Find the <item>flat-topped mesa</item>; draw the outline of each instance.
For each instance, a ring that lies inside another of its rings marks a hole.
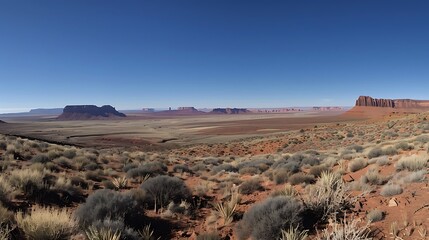
[[[251,112],[247,109],[243,108],[216,108],[212,110],[212,113],[230,114],[236,114],[249,113]]]
[[[395,108],[429,108],[429,100],[423,100],[401,99],[378,99],[367,96],[360,96],[356,101],[356,106],[369,107],[374,107]]]
[[[98,119],[116,117],[126,117],[126,115],[117,111],[115,108],[109,105],[105,105],[101,107],[98,107],[94,105],[68,105],[63,109],[63,113],[57,119],[66,120],[77,120],[94,119]]]
[[[395,101],[391,99],[378,99],[367,96],[360,96],[356,101],[356,106],[376,107],[387,107],[394,108],[395,106]]]
[[[177,110],[180,111],[196,112],[198,112],[198,110],[196,108],[192,107],[178,107]]]

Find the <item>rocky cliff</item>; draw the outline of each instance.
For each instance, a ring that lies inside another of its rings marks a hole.
[[[429,108],[429,100],[423,100],[401,99],[378,99],[367,96],[360,96],[356,101],[356,105],[354,106],[367,107],[374,107],[395,108]]]
[[[394,100],[390,99],[378,99],[367,96],[360,96],[356,101],[356,106],[376,107],[388,107],[393,108],[395,107],[395,103]]]
[[[57,119],[64,120],[77,120],[96,119],[113,118],[122,117],[126,117],[126,115],[117,111],[115,108],[109,105],[105,105],[101,107],[98,107],[94,105],[68,105],[63,109],[63,113]]]
[[[214,108],[211,113],[224,114],[235,114],[250,113],[250,111],[244,108]]]

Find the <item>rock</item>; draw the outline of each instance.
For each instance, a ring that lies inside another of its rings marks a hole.
[[[356,102],[355,106],[374,107],[395,108],[429,108],[429,100],[423,100],[401,99],[380,99],[374,98],[367,96],[360,96],[356,101]]]
[[[250,111],[244,108],[214,108],[211,113],[224,114],[235,114],[250,113]]]
[[[115,108],[109,105],[105,105],[101,107],[98,107],[94,105],[68,105],[63,109],[63,113],[57,119],[64,120],[76,120],[97,119],[122,117],[126,117],[126,115],[117,111]]]
[[[355,210],[360,211],[362,209],[363,205],[360,201],[357,201],[355,204]]]
[[[396,198],[393,198],[389,200],[388,206],[391,207],[397,207],[398,206],[398,202],[397,202]]]
[[[360,106],[377,107],[388,107],[393,108],[395,107],[395,103],[394,100],[388,99],[377,99],[367,96],[360,96],[356,101],[356,106]]]

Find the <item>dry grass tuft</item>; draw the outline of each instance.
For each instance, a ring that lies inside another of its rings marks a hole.
[[[72,234],[76,228],[76,224],[75,220],[67,209],[58,209],[47,207],[35,206],[28,215],[21,212],[16,213],[16,221],[19,228],[23,231],[25,235],[28,239],[37,240],[57,240],[68,239]]]

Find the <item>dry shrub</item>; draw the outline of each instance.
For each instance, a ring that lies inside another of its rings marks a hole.
[[[324,229],[320,237],[319,235],[317,239],[324,240],[340,240],[344,239],[351,240],[368,240],[372,239],[371,235],[372,233],[369,227],[369,223],[363,226],[359,226],[361,220],[355,219],[349,220],[345,217],[339,222],[337,221],[332,224],[332,228]]]
[[[355,172],[361,169],[362,169],[367,166],[367,163],[365,159],[361,158],[358,158],[351,160],[348,165],[348,168],[350,172]]]
[[[406,169],[410,171],[417,171],[421,170],[426,169],[428,160],[429,157],[425,154],[426,155],[419,155],[413,154],[415,155],[408,156],[404,156],[395,164],[396,170],[400,171]]]
[[[312,183],[315,181],[315,177],[312,175],[307,174],[300,172],[298,173],[296,173],[290,176],[288,180],[290,184],[295,185],[303,183],[310,184],[308,183]]]
[[[2,175],[1,177],[0,175],[0,202],[2,203],[6,203],[10,201],[12,196],[13,190],[13,188],[10,183],[6,177]]]
[[[367,213],[367,218],[369,222],[375,222],[383,220],[384,216],[384,212],[380,210],[376,209],[375,209],[371,210],[371,211]]]
[[[380,194],[385,197],[388,197],[400,194],[404,191],[403,190],[401,186],[396,184],[387,184],[382,187],[381,190]]]
[[[76,228],[76,223],[68,210],[64,209],[56,209],[54,208],[35,206],[28,215],[21,212],[16,213],[16,221],[18,226],[23,232],[28,239],[37,240],[57,240],[68,239],[72,234]]]
[[[250,179],[242,183],[239,188],[241,193],[245,194],[247,195],[257,191],[263,191],[264,189],[264,188],[261,184],[259,179],[255,178],[251,179]]]
[[[353,202],[348,193],[345,185],[340,174],[329,172],[323,172],[318,180],[315,185],[309,186],[308,190],[308,194],[304,203],[306,210],[305,214],[309,223],[305,223],[312,225],[311,222],[316,223],[320,221],[324,221],[333,214],[336,213],[345,212],[351,208],[353,204]]]

